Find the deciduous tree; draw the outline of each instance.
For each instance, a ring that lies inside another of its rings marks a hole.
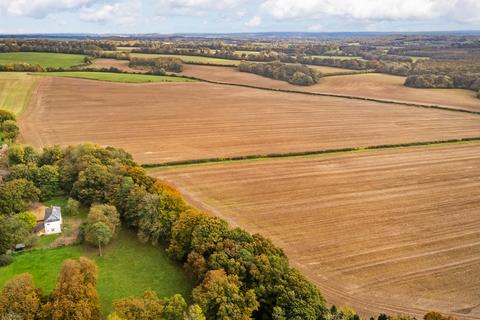
[[[21,319],[26,320],[34,320],[40,308],[40,292],[35,286],[32,276],[26,272],[13,278],[6,283],[0,294],[0,315],[7,314],[14,314],[20,316]]]
[[[97,267],[94,261],[81,256],[78,261],[69,259],[64,261],[59,275],[57,279],[57,283],[52,295],[52,301],[48,303],[46,309],[52,320],[96,320],[101,319],[99,298],[96,287],[97,281]]]

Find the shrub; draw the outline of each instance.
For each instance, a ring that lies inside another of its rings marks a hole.
[[[18,215],[18,218],[23,221],[32,229],[35,227],[37,221],[36,217],[33,213],[29,212],[23,212]]]
[[[1,130],[3,131],[4,137],[6,140],[11,141],[15,141],[19,133],[19,128],[17,125],[15,120],[5,120],[1,125]]]
[[[8,120],[12,120],[15,121],[16,119],[15,115],[9,111],[3,110],[0,109],[0,124],[2,124],[6,121]]]
[[[12,256],[4,254],[3,254],[1,255],[0,256],[0,267],[9,265],[10,264],[14,261],[14,258]]]
[[[67,216],[74,216],[78,214],[79,212],[80,207],[80,203],[76,200],[71,198],[68,198],[67,202],[64,208],[64,211]]]

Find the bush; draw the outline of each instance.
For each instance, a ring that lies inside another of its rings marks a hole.
[[[14,261],[14,259],[13,257],[9,255],[3,254],[4,255],[0,255],[0,267],[9,265],[10,264]]]
[[[69,198],[64,209],[65,214],[68,216],[74,216],[78,214],[80,209],[80,204],[77,200],[70,198]]]
[[[29,212],[23,212],[18,215],[18,218],[23,221],[32,229],[35,227],[37,221],[36,217],[33,213]]]
[[[15,120],[5,120],[1,125],[1,131],[3,131],[4,137],[7,140],[13,142],[17,137],[19,133],[19,128],[17,125]]]

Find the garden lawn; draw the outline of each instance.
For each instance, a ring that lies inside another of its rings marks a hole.
[[[84,63],[85,55],[69,54],[55,53],[33,52],[9,52],[7,53],[0,53],[0,64],[28,63],[29,64],[38,64],[45,68],[51,67],[52,68],[67,68]]]
[[[35,84],[38,79],[25,73],[9,72],[0,72],[0,109],[9,111],[15,114],[19,114],[25,107],[28,103]]]
[[[88,246],[72,246],[27,252],[16,256],[14,261],[11,265],[0,268],[0,288],[12,277],[21,273],[28,272],[32,274],[38,287],[42,288],[46,292],[51,292],[55,286],[56,278],[63,261],[69,258],[77,259],[81,256],[86,256],[95,260],[99,268],[98,281],[98,290],[104,316],[111,311],[112,301],[124,297],[142,295],[145,290],[150,289],[155,290],[161,297],[168,297],[180,292],[188,300],[194,285],[183,271],[181,266],[170,260],[162,248],[140,243],[134,234],[128,231],[121,231],[118,238],[113,241],[111,245],[105,248],[103,257],[99,257],[96,248]]]
[[[31,73],[34,75],[41,75],[77,78],[105,81],[112,82],[135,83],[163,82],[194,82],[194,80],[189,79],[180,77],[162,76],[153,75],[133,74],[118,73],[96,72],[51,72],[47,73]]]

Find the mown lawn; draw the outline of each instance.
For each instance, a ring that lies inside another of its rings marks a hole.
[[[9,72],[0,72],[0,109],[6,110],[17,114],[21,113],[28,103],[37,78],[25,73]]]
[[[81,256],[86,256],[95,260],[99,268],[98,291],[100,296],[103,314],[108,314],[111,310],[112,300],[134,295],[141,295],[145,290],[150,289],[154,290],[161,296],[167,297],[180,292],[185,298],[189,299],[193,285],[191,281],[183,271],[181,266],[170,260],[163,249],[139,242],[133,233],[123,230],[110,246],[105,248],[103,257],[98,256],[97,249],[89,246],[72,246],[27,252],[16,256],[13,264],[0,268],[0,288],[12,277],[21,273],[28,272],[32,274],[37,285],[46,292],[51,292],[55,285],[56,278],[62,263],[66,259],[77,259]]]
[[[45,68],[49,67],[56,68],[66,68],[84,63],[84,55],[70,54],[54,53],[32,52],[10,52],[8,53],[0,53],[0,64],[26,63],[33,64],[38,64]]]
[[[112,82],[133,83],[165,82],[191,82],[195,81],[186,78],[165,76],[148,75],[138,74],[111,73],[103,72],[50,72],[48,73],[32,73],[33,75],[52,76],[66,77],[96,80]]]
[[[217,64],[229,66],[235,66],[239,65],[240,61],[238,60],[233,60],[217,58],[197,56],[182,55],[162,54],[155,54],[135,53],[131,53],[130,56],[133,57],[149,58],[168,57],[172,57],[181,59],[185,63],[193,62],[194,63]]]

